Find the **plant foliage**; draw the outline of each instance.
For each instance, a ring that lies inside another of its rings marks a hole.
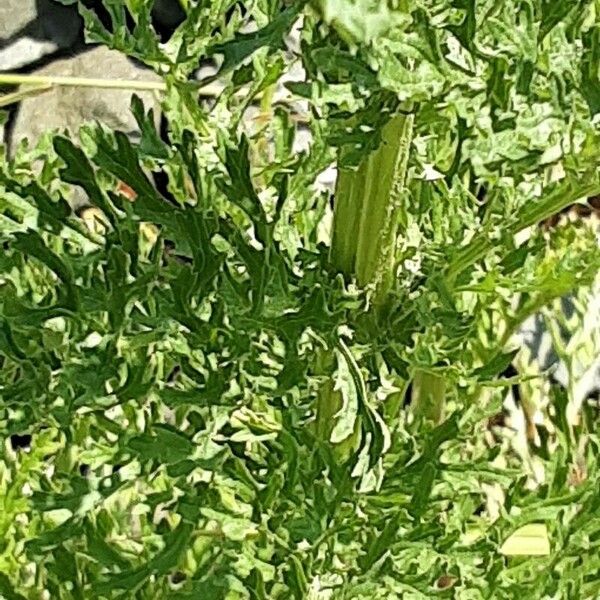
[[[155,129],[154,117],[135,96],[131,105],[142,135],[137,143],[96,123],[85,126],[76,140],[57,132],[0,165],[0,411],[4,441],[0,465],[0,594],[7,598],[121,598],[302,599],[481,598],[596,598],[599,592],[597,546],[600,529],[597,417],[573,385],[565,389],[502,376],[517,354],[512,337],[524,320],[569,293],[585,294],[600,266],[596,235],[588,225],[566,224],[547,235],[535,225],[573,203],[600,194],[598,119],[599,0],[424,0],[372,1],[194,0],[181,3],[188,17],[166,42],[151,29],[151,0],[104,0],[103,12],[80,6],[90,41],[108,44],[158,70],[168,84],[163,103],[164,134]],[[543,387],[547,420],[538,429],[539,445],[491,439],[487,429],[513,385]],[[511,556],[505,543],[520,527],[544,524],[550,550],[541,556]],[[207,59],[218,58],[219,97],[199,101],[195,70]],[[79,218],[68,205],[73,187],[82,187],[94,209],[94,221]],[[339,172],[333,206],[318,177],[333,164]],[[390,213],[365,210],[361,198],[387,203],[391,188],[395,205]],[[391,150],[401,121],[407,157]],[[331,243],[331,221],[350,249]],[[383,297],[372,274],[382,267],[386,283]],[[293,144],[305,128],[311,136],[308,149]],[[388,170],[401,164],[402,178],[387,182]],[[274,89],[286,85],[287,101],[272,100]],[[341,213],[342,197],[355,202],[357,210]],[[247,118],[260,97],[261,119]],[[301,79],[284,77],[301,66]],[[289,32],[300,31],[297,48]]]

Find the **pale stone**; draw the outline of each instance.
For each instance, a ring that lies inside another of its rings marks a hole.
[[[132,94],[130,90],[58,86],[37,96],[28,98],[21,103],[9,140],[9,149],[12,150],[21,140],[27,138],[32,145],[48,130],[67,130],[74,133],[85,123],[99,121],[114,130],[120,130],[133,137],[137,134],[138,128],[130,109],[130,105]],[[56,61],[36,71],[35,75],[46,76],[63,76],[122,80],[151,81],[158,81],[158,76],[152,72],[136,65],[120,53],[104,47],[96,47],[73,58]],[[137,93],[147,107],[158,107],[156,92],[145,91]]]

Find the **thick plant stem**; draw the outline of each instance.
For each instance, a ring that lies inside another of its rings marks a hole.
[[[336,186],[332,244],[330,257],[333,264],[348,277],[354,277],[361,286],[373,286],[372,309],[376,316],[385,309],[386,300],[392,288],[395,276],[396,260],[395,248],[404,209],[406,172],[412,138],[414,116],[400,114],[393,117],[382,130],[382,142],[378,149],[370,154],[362,161],[357,170],[340,169]],[[419,370],[413,375],[411,403],[414,415],[438,424],[444,416],[446,384],[442,376]],[[393,418],[395,413],[388,416]]]
[[[376,298],[383,299],[389,291],[394,276],[395,260],[395,245],[401,215],[409,149],[412,138],[413,116],[400,114],[393,117],[382,130],[382,144],[362,161],[357,170],[339,169],[336,187],[332,242],[330,257],[334,266],[349,277],[355,277],[360,286],[376,285]]]
[[[412,141],[413,115],[398,114],[392,117],[382,130],[382,138],[380,146],[364,158],[356,170],[339,168],[336,186],[332,239],[330,258],[332,265],[349,278],[354,278],[361,287],[371,286],[373,290],[372,309],[376,316],[382,307],[394,281],[395,271],[395,248],[405,195],[405,183],[409,149]],[[340,394],[329,385],[324,385],[320,392],[317,406],[316,429],[323,436],[330,435],[333,424],[333,417],[341,406]],[[356,423],[354,437],[358,434]]]
[[[336,417],[344,404],[342,392],[336,386],[331,374],[335,369],[336,360],[333,352],[329,349],[320,349],[317,354],[317,374],[326,378],[319,390],[315,409],[316,413],[316,418],[313,425],[313,431],[317,439],[325,443],[330,443],[336,422]],[[346,439],[334,446],[333,453],[341,463],[345,462],[358,447],[361,431],[356,421],[353,433]]]

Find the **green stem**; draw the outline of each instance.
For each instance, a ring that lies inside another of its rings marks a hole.
[[[395,246],[403,203],[409,148],[412,140],[413,116],[400,114],[393,117],[382,129],[382,142],[378,148],[363,159],[357,170],[339,169],[336,186],[332,241],[330,258],[334,266],[349,277],[355,277],[360,286],[375,284],[379,289],[378,294],[381,298],[388,292],[393,278],[395,263]]]
[[[45,92],[51,89],[52,86],[48,85],[36,85],[34,86],[21,88],[16,91],[0,96],[0,108],[19,102],[25,99]]]
[[[27,74],[5,73],[0,73],[0,85],[15,85],[32,86],[11,93],[0,96],[0,107],[15,103],[29,96],[46,92],[55,87],[76,87],[106,89],[114,89],[138,91],[152,91],[164,93],[167,89],[167,84],[162,81],[134,80],[123,80],[103,78],[96,78],[61,76],[43,76]],[[210,98],[218,96],[222,90],[218,85],[206,85],[198,87],[199,96]]]
[[[444,378],[437,374],[421,370],[416,370],[412,381],[411,406],[413,413],[417,419],[422,419],[430,421],[437,425],[442,422],[444,417],[446,384]]]
[[[361,287],[372,286],[374,291],[372,302],[374,313],[378,315],[393,285],[396,265],[396,242],[402,212],[405,206],[405,184],[409,150],[412,140],[414,115],[397,114],[382,128],[382,141],[377,149],[364,157],[355,171],[338,167],[330,258],[332,265],[349,278],[355,278]],[[321,389],[317,404],[317,430],[324,442],[324,436],[329,435],[333,426],[332,418],[341,407],[341,398],[330,382]]]
[[[261,113],[264,115],[270,115],[272,111],[272,107],[274,96],[276,89],[276,85],[273,84],[267,87],[264,91],[261,98]]]
[[[596,174],[590,183],[585,176],[573,177],[553,186],[551,190],[539,199],[531,202],[522,207],[507,228],[509,232],[513,235],[559,212],[566,207],[583,198],[600,194],[600,180]],[[458,275],[473,264],[483,258],[494,246],[496,242],[487,231],[476,235],[469,244],[459,249],[450,261],[446,273],[449,282],[453,283]]]
[[[24,74],[6,73],[0,73],[0,85],[18,85],[23,84],[49,86],[90,87],[112,89],[123,89],[153,91],[166,91],[167,88],[165,83],[160,81],[121,80],[115,79],[91,78],[63,76],[44,76]]]

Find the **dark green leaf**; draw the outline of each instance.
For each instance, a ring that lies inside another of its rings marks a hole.
[[[520,350],[516,349],[506,353],[499,353],[483,366],[474,371],[474,375],[481,381],[491,380],[506,370],[506,369],[512,362]]]
[[[146,113],[141,99],[136,95],[132,95],[131,109],[141,132],[141,139],[139,145],[140,151],[147,156],[162,160],[166,160],[169,156],[169,149],[156,130],[155,119],[153,110],[151,109]]]
[[[427,462],[423,466],[421,475],[411,499],[410,511],[415,517],[419,517],[423,515],[427,507],[428,502],[431,495],[437,472],[435,465],[431,462]]]
[[[81,149],[77,148],[68,138],[58,136],[53,139],[54,147],[58,155],[62,158],[66,165],[61,171],[61,177],[65,182],[74,184],[82,187],[85,191],[90,199],[97,207],[101,209],[114,226],[114,216],[113,211],[103,193],[97,183],[95,173],[89,161]]]
[[[52,271],[57,275],[64,285],[64,291],[62,288],[60,294],[64,297],[65,307],[74,310],[78,309],[79,301],[79,293],[74,280],[74,276],[69,264],[65,262],[58,255],[48,248],[39,234],[33,230],[26,233],[20,232],[15,233],[15,237],[14,246],[25,254],[34,257],[43,263]]]
[[[234,39],[226,42],[215,44],[209,48],[209,55],[223,54],[224,60],[220,70],[221,75],[238,65],[260,48],[267,46],[273,51],[284,46],[284,37],[303,8],[305,1],[301,0],[284,10],[266,26],[253,33],[238,33]]]
[[[13,587],[7,575],[3,573],[0,573],[0,592],[6,600],[26,600],[24,596],[16,592]]]

